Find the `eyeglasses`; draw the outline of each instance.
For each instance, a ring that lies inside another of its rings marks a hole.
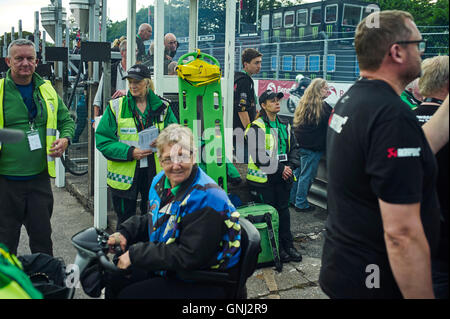
[[[424,53],[426,49],[426,40],[424,39],[420,40],[416,40],[406,41],[398,41],[393,44],[417,44],[419,52],[422,53]]]
[[[187,163],[191,162],[192,158],[191,154],[181,154],[183,155],[179,155],[171,157],[167,157],[160,160],[162,165],[167,166],[169,166],[175,163],[181,164],[183,163]]]

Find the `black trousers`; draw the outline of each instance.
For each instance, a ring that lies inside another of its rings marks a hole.
[[[250,193],[255,202],[268,204],[277,209],[279,217],[279,242],[282,248],[286,249],[292,247],[293,247],[293,237],[290,229],[291,225],[290,221],[289,202],[291,184],[284,182],[266,184],[262,187],[256,183],[248,182]]]
[[[223,299],[227,298],[227,290],[223,287],[208,284],[188,282],[181,281],[174,276],[162,277],[151,275],[140,269],[132,267],[132,274],[127,276],[114,274],[116,275],[107,274],[106,283],[105,298],[108,299],[194,299]]]
[[[51,236],[52,229],[50,219],[52,214],[54,201],[49,176],[47,170],[31,180],[23,181],[9,180],[0,175],[0,242],[6,245],[12,254],[16,254],[20,236],[21,227],[24,225],[28,234],[31,253],[44,253],[53,256],[53,252]]]
[[[142,215],[148,213],[148,199],[149,191],[151,184],[151,180],[147,174],[146,170],[142,170],[137,173],[135,184],[130,191],[121,193],[113,190],[111,195],[112,197],[113,207],[118,219],[117,222],[117,227],[126,220],[132,216],[136,215],[137,201],[138,194],[140,193],[141,197],[140,210]]]

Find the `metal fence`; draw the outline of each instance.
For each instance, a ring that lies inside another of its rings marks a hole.
[[[235,51],[235,70],[243,69],[240,58],[242,52],[245,48],[252,47],[257,49],[264,54],[261,71],[255,78],[263,79],[294,80],[296,75],[300,73],[311,78],[321,77],[331,81],[353,82],[359,75],[359,68],[353,44],[354,38],[352,33],[347,32],[345,38],[339,38],[332,34],[326,39],[313,39],[301,41],[270,43],[236,44]],[[422,33],[423,38],[427,40],[427,50],[422,57],[423,59],[439,55],[449,55],[449,48],[448,27],[419,27]],[[199,49],[215,57],[223,66],[225,59],[225,46],[207,42],[199,42]],[[182,46],[178,50],[176,58],[188,52],[186,47]]]

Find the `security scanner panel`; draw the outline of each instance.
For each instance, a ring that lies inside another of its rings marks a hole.
[[[95,42],[87,41],[81,43],[81,57],[82,61],[90,61],[103,62],[110,61],[111,57],[111,52],[110,43],[106,42]]]
[[[45,55],[46,61],[50,61],[54,62],[58,61],[59,62],[63,62],[67,63],[68,61],[68,48],[66,47],[46,47],[45,51]]]

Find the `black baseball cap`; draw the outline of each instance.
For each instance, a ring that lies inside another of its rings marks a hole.
[[[282,99],[284,96],[285,95],[281,92],[275,93],[274,91],[270,90],[266,90],[260,95],[259,99],[259,103],[261,104],[267,101],[275,98]]]
[[[149,69],[149,68],[142,64],[136,64],[129,68],[127,72],[127,73],[128,74],[121,79],[131,78],[135,79],[140,80],[147,78],[151,79],[151,73]]]

